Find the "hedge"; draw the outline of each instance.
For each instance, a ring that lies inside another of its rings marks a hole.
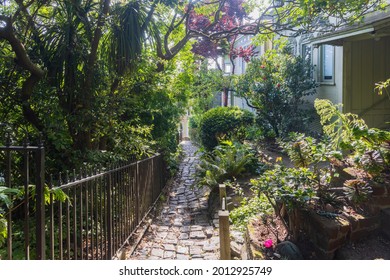
[[[207,149],[211,150],[218,145],[218,139],[225,136],[232,137],[238,136],[242,129],[249,125],[253,124],[254,119],[254,115],[250,112],[246,110],[243,110],[237,107],[216,107],[206,112],[202,117],[200,124],[200,137],[202,145]]]

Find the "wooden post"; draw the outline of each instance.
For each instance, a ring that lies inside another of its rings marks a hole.
[[[219,214],[219,226],[220,246],[220,260],[230,260],[231,258],[230,240],[229,219],[229,211],[225,210],[220,210],[218,214]]]
[[[227,194],[226,189],[226,185],[224,184],[219,184],[220,201],[220,207],[222,207],[222,203],[224,198],[225,200],[225,207],[227,202],[226,200]],[[226,210],[226,207],[225,209],[221,208],[222,210]]]

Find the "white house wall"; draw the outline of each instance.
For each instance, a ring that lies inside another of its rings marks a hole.
[[[317,94],[309,97],[309,100],[313,102],[317,98],[324,99],[328,99],[335,104],[342,103],[343,77],[343,46],[335,46],[334,67],[334,82],[331,84],[323,83],[319,83],[319,87],[317,89]],[[313,53],[312,62],[314,66],[314,75],[319,81],[319,48],[313,48]]]

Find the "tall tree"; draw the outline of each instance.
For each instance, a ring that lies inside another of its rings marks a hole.
[[[143,23],[143,12],[139,7],[139,3],[131,2],[125,5],[116,4],[109,0],[93,1],[27,1],[18,0],[14,1],[3,1],[4,6],[0,11],[0,37],[5,48],[10,47],[15,56],[16,71],[9,71],[8,76],[19,75],[19,79],[22,85],[19,91],[13,97],[20,102],[25,119],[41,132],[46,133],[43,118],[32,105],[33,94],[38,95],[37,90],[50,91],[58,101],[58,106],[64,113],[68,129],[72,139],[74,148],[80,150],[92,148],[92,134],[96,128],[93,114],[96,98],[100,91],[104,91],[105,84],[113,83],[112,79],[108,78],[101,80],[105,73],[111,76],[124,75],[126,67],[130,67],[134,62],[128,57],[133,58],[141,53],[143,32],[140,27]],[[113,74],[106,68],[102,51],[105,46],[103,41],[111,31],[114,35],[109,43],[112,50],[110,59],[115,64]],[[126,46],[120,49],[116,46]]]

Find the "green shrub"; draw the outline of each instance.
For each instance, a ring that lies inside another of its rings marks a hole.
[[[200,124],[200,137],[202,145],[208,150],[212,150],[216,146],[218,145],[218,140],[226,137],[231,138],[235,138],[241,141],[245,136],[245,126],[249,126],[253,123],[254,119],[254,115],[250,112],[246,110],[242,110],[237,107],[218,107],[210,110],[205,113],[202,118]]]
[[[230,213],[229,217],[231,218],[232,222],[238,229],[243,230],[247,228],[249,222],[253,219],[257,217],[265,218],[273,214],[273,209],[271,205],[264,194],[259,194],[249,199],[244,197],[241,203],[240,207],[233,209]]]
[[[305,97],[315,94],[316,90],[316,83],[312,76],[313,69],[309,62],[300,57],[297,57],[285,51],[275,50],[269,50],[260,59],[252,59],[245,73],[239,77],[235,86],[236,94],[246,99],[249,105],[256,110],[257,117],[260,119],[259,124],[267,138],[284,137],[291,131],[306,132],[311,121],[314,116],[313,108]]]

